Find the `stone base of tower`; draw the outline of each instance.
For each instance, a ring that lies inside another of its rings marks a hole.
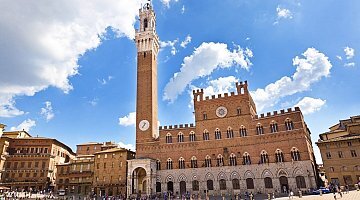
[[[135,197],[148,196],[156,192],[152,189],[156,187],[156,160],[149,158],[141,158],[139,159],[135,159],[129,160],[127,161],[128,165],[127,176],[127,198]]]

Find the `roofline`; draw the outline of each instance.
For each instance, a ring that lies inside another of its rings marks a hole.
[[[75,154],[72,149],[70,147],[56,139],[52,138],[42,137],[29,137],[27,138],[11,138],[9,139],[18,140],[30,140],[28,139],[32,140],[30,139],[35,140],[50,140],[54,141],[54,142],[59,144],[63,146],[64,146],[64,148],[68,150],[68,152],[75,156],[76,156],[76,152]]]

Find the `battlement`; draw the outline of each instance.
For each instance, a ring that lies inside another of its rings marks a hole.
[[[159,126],[159,130],[173,130],[180,129],[191,128],[195,128],[194,124],[192,123],[188,124],[183,124],[175,125],[163,126]]]
[[[231,96],[236,96],[240,95],[249,94],[247,81],[243,82],[237,82],[236,85],[236,93],[234,92],[220,94],[208,96],[207,97],[206,95],[204,99],[204,92],[203,89],[201,89],[193,90],[194,102],[199,101],[203,101],[215,99],[225,98]]]
[[[300,108],[298,107],[293,108],[295,109],[289,108],[285,111],[284,109],[280,110],[280,114],[278,111],[273,111],[273,113],[269,112],[266,113],[266,116],[264,113],[260,114],[260,117],[259,115],[255,115],[254,118],[257,119],[264,119],[269,117],[273,117],[281,115],[286,114],[297,112],[301,111],[300,110]]]

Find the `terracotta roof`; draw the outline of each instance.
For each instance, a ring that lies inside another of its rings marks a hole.
[[[93,154],[108,153],[122,151],[131,151],[124,148],[120,148],[116,147],[114,148],[113,148],[101,151],[95,153]]]
[[[78,146],[89,145],[100,144],[98,145],[103,145],[103,143],[95,142],[86,142],[88,143],[78,144],[76,145]]]
[[[334,138],[327,140],[320,140],[317,142],[316,143],[316,144],[321,143],[325,143],[337,141],[351,140],[354,139],[360,139],[360,134],[348,134],[348,135],[335,138]]]

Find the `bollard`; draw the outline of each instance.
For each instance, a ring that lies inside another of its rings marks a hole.
[[[359,190],[359,185],[357,184],[355,184],[355,187],[358,192]]]
[[[271,196],[269,192],[268,195],[268,200],[271,200]]]
[[[320,196],[322,196],[322,191],[323,190],[319,189]]]
[[[299,190],[299,198],[302,198],[302,192],[303,191]]]

